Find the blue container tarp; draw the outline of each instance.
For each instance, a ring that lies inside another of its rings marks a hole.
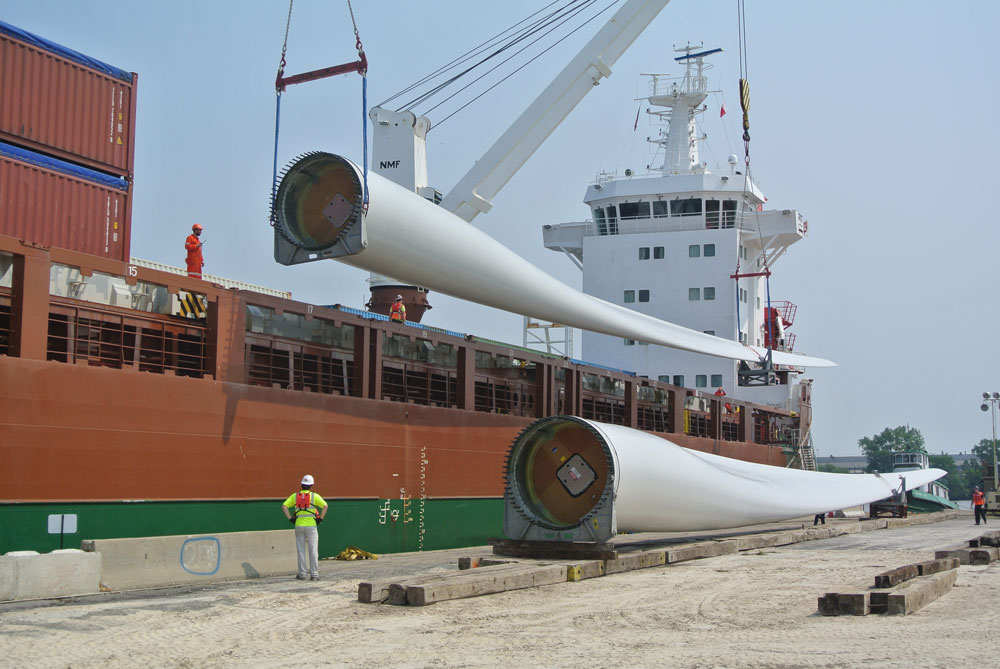
[[[41,49],[70,60],[97,71],[130,83],[133,81],[133,74],[59,44],[46,39],[4,22],[0,20],[0,32]]]

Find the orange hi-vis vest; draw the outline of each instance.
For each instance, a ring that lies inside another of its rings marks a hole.
[[[295,510],[293,516],[298,518],[300,511],[313,513],[318,518],[320,514],[320,508],[313,504],[312,493],[310,492],[301,491],[296,494],[295,503]]]
[[[406,310],[404,304],[399,299],[392,304],[391,308],[390,319],[393,321],[405,321],[405,314]]]
[[[980,506],[984,504],[984,494],[980,491],[973,491],[972,501],[974,506]]]

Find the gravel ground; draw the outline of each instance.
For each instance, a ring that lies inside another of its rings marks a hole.
[[[994,630],[1000,622],[1000,564],[960,567],[957,585],[946,595],[911,616],[824,617],[817,614],[817,598],[826,592],[860,590],[869,586],[880,571],[931,558],[934,550],[960,543],[981,533],[969,518],[891,530],[880,530],[618,574],[600,578],[417,607],[357,603],[358,582],[456,568],[457,557],[487,554],[486,548],[392,555],[366,562],[323,562],[319,584],[283,577],[220,584],[0,605],[0,667],[290,667],[303,665],[357,667],[845,667],[943,667],[987,665],[1000,651]],[[669,538],[631,535],[618,541],[639,544]]]

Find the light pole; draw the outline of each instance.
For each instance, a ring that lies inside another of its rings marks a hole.
[[[996,423],[996,413],[997,403],[1000,402],[1000,392],[993,392],[992,395],[987,392],[983,392],[983,402],[980,407],[983,412],[990,410],[992,415],[993,455],[994,485],[994,493],[1000,492],[1000,481],[998,481],[997,452]]]

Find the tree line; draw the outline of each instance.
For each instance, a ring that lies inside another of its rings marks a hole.
[[[930,467],[942,469],[949,474],[938,482],[948,487],[951,499],[971,499],[973,487],[981,484],[983,472],[992,472],[994,464],[993,457],[994,446],[992,439],[983,439],[971,448],[973,456],[959,467],[951,455],[943,453],[935,455],[927,452],[923,436],[918,429],[907,426],[900,426],[893,428],[887,428],[877,435],[861,438],[858,443],[863,455],[867,458],[866,472],[892,472],[893,453],[908,452],[927,453]],[[819,469],[823,471],[846,472],[846,469],[830,465],[821,465]]]

